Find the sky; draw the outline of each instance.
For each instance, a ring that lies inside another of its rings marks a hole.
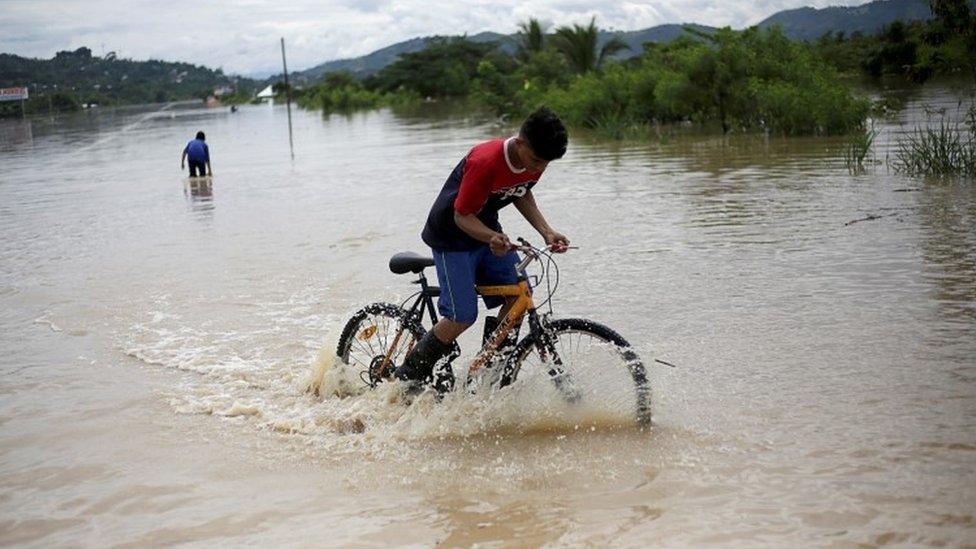
[[[87,46],[98,56],[113,51],[120,57],[188,62],[247,76],[262,76],[280,72],[280,37],[286,40],[289,70],[302,70],[330,60],[361,56],[401,41],[420,36],[474,34],[484,31],[513,33],[521,22],[533,17],[550,25],[587,24],[592,16],[601,29],[636,30],[668,23],[692,23],[743,28],[757,23],[778,11],[806,6],[857,5],[867,0],[661,0],[647,3],[622,0],[536,0],[532,2],[512,0],[475,1],[459,0],[168,0],[0,0],[0,52],[49,59],[58,51]]]

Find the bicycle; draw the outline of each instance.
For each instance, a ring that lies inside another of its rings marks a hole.
[[[634,418],[640,427],[651,424],[651,391],[644,364],[626,340],[607,326],[581,318],[552,319],[551,299],[558,285],[558,270],[550,250],[535,248],[520,237],[512,249],[524,255],[516,266],[517,284],[477,287],[478,294],[484,296],[500,296],[513,301],[493,332],[485,336],[483,346],[469,366],[466,381],[469,387],[475,379],[486,379],[485,384],[499,389],[511,386],[530,370],[545,380],[567,404],[577,404],[599,387],[587,389],[576,367],[586,361],[596,362],[609,356],[612,368],[606,372],[626,372],[631,393]],[[434,265],[434,259],[411,252],[400,252],[391,257],[388,268],[395,274],[413,273],[420,276],[412,282],[421,288],[399,305],[382,302],[372,303],[357,311],[346,323],[339,339],[336,355],[344,364],[361,368],[360,377],[370,388],[391,379],[393,372],[413,346],[426,332],[423,322],[426,313],[432,326],[439,321],[433,300],[440,295],[440,288],[428,283],[423,269]],[[526,316],[528,320],[528,332],[508,353],[499,352],[514,330],[516,334]],[[549,312],[542,314],[531,296],[544,278],[549,295],[541,305],[549,305]],[[542,263],[543,275],[530,277],[525,270],[534,262]],[[434,376],[453,376],[450,364],[440,364]],[[601,373],[595,383],[603,385],[605,375]],[[595,349],[602,352],[597,357],[591,356]],[[456,344],[452,359],[460,352]],[[623,389],[618,389],[615,396],[622,396]],[[482,375],[491,370],[494,375]]]

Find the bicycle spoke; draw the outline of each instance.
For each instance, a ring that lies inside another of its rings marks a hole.
[[[404,335],[398,345],[394,353],[393,358],[394,362],[399,362],[399,358],[404,355],[409,348],[410,341],[413,337],[413,335],[405,331]]]
[[[360,366],[360,367],[364,369],[368,369],[368,364],[365,364],[358,359],[351,356],[350,359]]]
[[[379,328],[375,338],[377,348],[376,355],[385,355],[387,350],[386,339],[386,333],[388,329],[388,318],[384,316],[377,316],[374,320]]]
[[[371,358],[376,354],[373,352],[371,344],[369,348],[368,348],[357,338],[354,342],[365,354]]]
[[[381,317],[384,325],[383,328],[380,332],[379,341],[382,348],[383,355],[389,350],[387,340],[387,332],[389,328],[389,319],[385,317]]]

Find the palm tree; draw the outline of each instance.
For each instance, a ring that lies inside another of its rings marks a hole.
[[[599,32],[595,25],[595,16],[586,28],[576,23],[571,27],[560,27],[556,29],[552,41],[558,51],[564,55],[572,68],[580,74],[599,69],[607,57],[619,51],[630,48],[622,41],[616,37],[611,38],[598,49]]]
[[[525,61],[531,54],[541,52],[544,48],[545,34],[543,26],[536,18],[531,18],[526,21],[519,24],[519,30],[517,34],[517,56]]]

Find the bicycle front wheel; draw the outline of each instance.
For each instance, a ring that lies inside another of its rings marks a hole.
[[[500,386],[525,385],[529,393],[540,399],[556,399],[576,405],[590,407],[595,411],[634,418],[639,426],[648,426],[651,422],[651,392],[644,365],[629,343],[612,329],[598,323],[583,319],[560,319],[552,321],[543,333],[532,333],[518,343],[500,379]]]

